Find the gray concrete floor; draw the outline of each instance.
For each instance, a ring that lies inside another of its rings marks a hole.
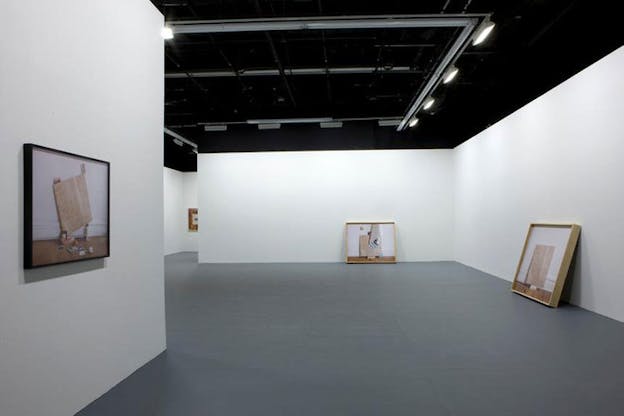
[[[453,262],[405,263],[393,265],[277,264],[197,265],[195,253],[183,253],[166,257],[166,296],[168,351],[160,355],[78,414],[82,416],[107,415],[228,415],[565,415],[624,415],[624,324],[566,304],[554,310],[511,293],[507,282]]]

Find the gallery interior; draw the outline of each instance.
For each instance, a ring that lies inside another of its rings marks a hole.
[[[624,404],[624,276],[620,259],[624,242],[624,76],[624,32],[613,2],[581,0],[389,0],[384,2],[309,0],[2,0],[0,34],[0,183],[5,201],[0,205],[0,416],[205,415],[621,415]]]

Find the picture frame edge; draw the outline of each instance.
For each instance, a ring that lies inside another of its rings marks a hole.
[[[344,240],[345,258],[345,264],[397,264],[397,228],[396,221],[345,221],[344,226],[344,232],[343,236]],[[348,225],[354,225],[357,224],[393,224],[393,235],[394,247],[395,255],[393,256],[394,260],[390,261],[365,261],[349,260],[348,251]]]
[[[110,219],[111,215],[111,195],[110,191],[111,187],[111,162],[62,150],[36,144],[32,143],[23,143],[24,159],[24,205],[23,209],[24,223],[23,243],[24,245],[24,259],[23,270],[30,270],[67,264],[103,259],[111,258],[111,232],[110,234],[111,223]],[[32,201],[33,195],[32,190],[33,156],[35,148],[51,152],[65,156],[77,158],[92,162],[105,164],[107,171],[107,238],[106,245],[107,251],[105,255],[94,257],[90,257],[53,263],[39,264],[34,264],[32,258],[33,254],[32,247],[33,242],[32,235]],[[29,157],[27,166],[27,152]]]
[[[527,231],[522,251],[511,286],[511,291],[524,297],[553,308],[557,308],[559,304],[560,298],[571,263],[580,235],[581,225],[574,223],[555,223],[531,222]],[[547,302],[521,292],[514,288],[522,263],[524,260],[528,243],[532,229],[536,227],[570,228],[571,232],[567,242],[561,265],[557,275],[557,279],[554,287],[551,293],[550,301]],[[562,279],[563,270],[565,269],[565,274]]]

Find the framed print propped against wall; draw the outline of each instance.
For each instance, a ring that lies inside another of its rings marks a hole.
[[[196,208],[188,208],[188,231],[193,232],[197,232],[198,230],[198,209]]]
[[[346,225],[346,263],[396,263],[396,235],[394,222],[348,222]]]
[[[531,224],[525,242],[523,250],[512,286],[512,291],[554,308],[558,306],[561,294],[576,247],[580,232],[580,226],[575,224]]]
[[[109,194],[110,165],[108,162],[31,144],[24,144],[24,268],[28,269],[95,258],[108,257],[110,253]]]

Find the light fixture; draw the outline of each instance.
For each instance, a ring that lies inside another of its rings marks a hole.
[[[247,120],[247,124],[285,124],[308,123],[321,123],[330,122],[334,119],[330,117],[317,117],[315,118],[295,118],[273,119],[253,119]]]
[[[207,131],[227,131],[228,126],[226,125],[204,125],[204,130]]]
[[[258,129],[261,130],[281,129],[281,124],[279,123],[267,123],[265,124],[258,124]]]
[[[490,35],[495,26],[495,23],[489,20],[485,20],[476,32],[477,33],[473,41],[473,46],[477,46],[484,42],[486,38]]]
[[[167,26],[166,26],[161,29],[161,35],[163,39],[168,40],[172,39],[174,38],[174,34],[172,28]]]
[[[378,120],[378,124],[380,127],[391,126],[398,126],[401,121],[400,117],[395,119],[382,119]]]
[[[341,121],[334,121],[330,122],[321,122],[320,125],[321,128],[342,128],[343,126],[343,122]]]
[[[447,84],[454,80],[458,74],[459,73],[459,69],[455,66],[451,66],[447,71],[443,79],[443,84]]]
[[[423,108],[424,110],[428,110],[432,107],[435,102],[435,99],[431,97],[425,101]]]
[[[414,118],[409,122],[408,126],[411,128],[415,127],[418,124],[419,120],[418,118]]]
[[[173,141],[176,145],[181,146],[183,146],[184,142],[181,140],[177,138],[174,138]]]

